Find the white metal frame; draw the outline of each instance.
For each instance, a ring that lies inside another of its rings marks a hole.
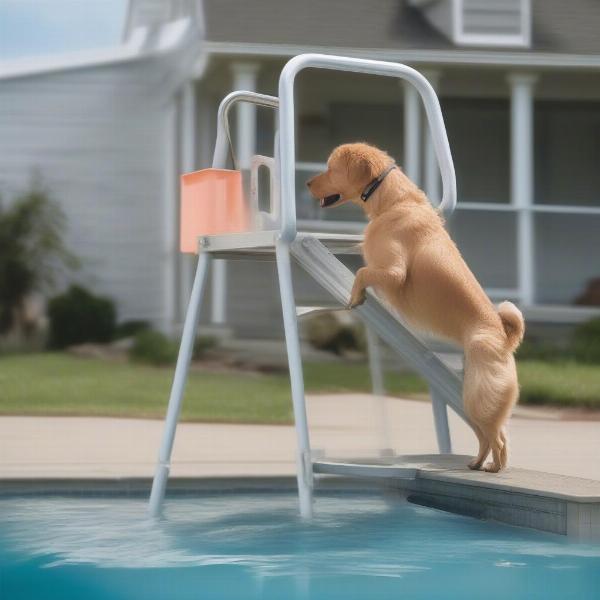
[[[274,158],[260,155],[254,155],[251,160],[250,171],[250,186],[249,201],[251,214],[255,215],[255,227],[259,229],[279,229],[279,209],[280,205],[279,196],[279,191],[276,162]],[[266,168],[269,173],[270,200],[268,211],[261,211],[259,204],[259,169],[262,167]]]
[[[452,212],[456,204],[456,181],[453,162],[439,101],[435,92],[425,77],[414,69],[402,64],[319,54],[303,54],[291,59],[283,68],[279,81],[280,109],[279,113],[280,149],[280,163],[282,218],[281,238],[289,243],[294,240],[296,233],[295,173],[295,133],[294,84],[297,73],[308,68],[316,68],[394,77],[411,83],[418,91],[424,104],[426,116],[430,126],[433,144],[441,172],[443,187],[443,194],[440,208],[446,212]]]
[[[196,334],[198,326],[201,306],[209,259],[209,253],[201,253],[199,258],[183,330],[181,342],[165,420],[165,426],[162,440],[149,503],[150,514],[154,516],[160,514],[170,468],[170,461],[175,435],[176,426],[178,421]]]
[[[287,63],[281,74],[279,84],[279,98],[253,92],[235,91],[226,96],[219,107],[216,144],[213,159],[213,168],[224,168],[227,162],[230,140],[227,116],[230,108],[235,102],[244,101],[279,109],[278,117],[280,137],[275,152],[275,163],[279,165],[280,188],[279,193],[281,226],[270,239],[269,245],[274,245],[278,274],[291,385],[297,443],[297,476],[301,517],[309,518],[312,514],[313,463],[311,457],[296,309],[293,288],[290,256],[293,251],[295,257],[338,301],[347,302],[352,275],[316,240],[317,245],[311,245],[309,238],[296,243],[294,84],[296,75],[308,67],[379,75],[399,78],[413,85],[422,98],[443,183],[442,211],[451,212],[456,204],[456,182],[452,159],[439,102],[433,88],[421,74],[406,65],[378,61],[313,54],[296,56]],[[204,238],[186,317],[165,423],[165,427],[150,499],[150,512],[154,517],[160,514],[170,467],[171,454],[196,332],[210,254],[218,247],[219,236]],[[446,404],[450,403],[459,414],[463,415],[460,399],[460,380],[409,332],[399,325],[397,333],[390,330],[394,318],[370,302],[356,310],[373,329],[369,335],[377,335],[393,346],[403,350],[430,382],[434,399],[434,413],[440,451],[449,451],[449,431],[447,427]],[[270,233],[262,231],[240,237],[228,236],[228,243],[237,239],[247,247],[257,247],[269,240]],[[373,387],[382,387],[375,371]]]

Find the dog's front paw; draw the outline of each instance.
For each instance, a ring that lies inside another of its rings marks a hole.
[[[348,309],[352,309],[363,304],[366,300],[367,297],[365,288],[361,290],[353,290],[351,294],[350,300],[348,304]]]
[[[482,464],[483,463],[476,458],[475,458],[468,463],[468,468],[472,470],[477,470],[481,469]]]

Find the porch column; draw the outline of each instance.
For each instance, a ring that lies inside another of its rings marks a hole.
[[[243,169],[249,169],[252,155],[256,153],[256,105],[246,102],[237,104],[236,127],[236,144],[237,148],[236,157],[238,161],[238,168]],[[233,79],[233,89],[237,90],[256,91],[259,66],[255,63],[235,63],[232,65]]]
[[[196,141],[197,137],[196,100],[196,94],[195,81],[192,79],[184,83],[181,96],[181,132],[180,136],[181,150],[181,167],[180,172],[185,173],[191,172],[197,169]],[[180,254],[180,272],[181,276],[179,306],[180,316],[178,320],[181,324],[184,318],[191,293],[196,260],[195,255],[185,254]],[[179,229],[179,222],[177,222],[177,229]]]
[[[235,154],[238,163],[237,167],[242,170],[250,168],[251,155],[255,154],[256,144],[256,106],[248,103],[237,103],[236,118]],[[211,311],[211,322],[216,325],[223,325],[226,320],[226,303],[227,293],[226,260],[213,260]],[[259,67],[256,63],[239,62],[232,65],[233,84],[231,89],[235,90],[256,91],[257,78]]]
[[[179,136],[178,119],[180,108],[180,95],[175,95],[166,107],[165,125],[164,174],[164,197],[163,220],[164,226],[163,251],[163,281],[162,279],[164,313],[158,328],[165,334],[170,335],[174,332],[178,323],[177,315],[178,311],[177,300],[179,280],[178,274],[179,256],[177,226],[178,203],[177,190],[177,176],[180,166],[178,161],[179,145]]]
[[[518,286],[521,303],[526,306],[534,304],[535,298],[534,231],[532,207],[534,201],[534,159],[533,136],[534,87],[538,76],[528,73],[515,73],[508,76],[511,92],[511,202],[517,209],[517,258]]]
[[[404,96],[404,157],[402,166],[405,174],[416,184],[420,187],[421,153],[421,111],[420,107],[421,103],[420,97],[415,87],[407,82],[403,82]]]
[[[425,129],[425,146],[424,169],[424,180],[423,184],[424,190],[431,202],[437,206],[441,201],[441,187],[440,174],[429,125],[426,122]],[[428,80],[437,93],[440,76],[440,71],[422,71],[422,73]]]

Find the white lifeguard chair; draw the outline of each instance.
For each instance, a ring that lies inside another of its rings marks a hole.
[[[296,306],[292,282],[291,257],[343,307],[348,304],[354,276],[335,255],[355,253],[362,236],[297,232],[296,226],[295,167],[294,79],[305,68],[329,69],[400,78],[415,86],[423,102],[443,183],[443,197],[440,206],[448,215],[456,205],[456,183],[453,163],[438,98],[426,78],[410,67],[395,63],[316,54],[304,54],[291,59],[282,70],[279,82],[279,98],[247,91],[235,91],[223,99],[219,108],[217,136],[212,168],[185,175],[182,179],[182,209],[181,250],[200,254],[186,316],[150,500],[150,514],[160,515],[170,468],[170,459],[200,312],[209,261],[213,258],[275,259],[277,264],[297,440],[297,477],[301,517],[310,518],[312,511],[313,473],[368,477],[415,477],[415,467],[392,461],[378,464],[323,461],[312,456],[306,412],[297,316],[309,309]],[[448,367],[375,296],[369,292],[367,301],[355,310],[367,327],[371,351],[377,350],[373,339],[379,338],[399,353],[429,384],[440,453],[451,453],[447,405],[465,419],[462,403],[462,381],[459,375]],[[274,157],[253,157],[250,202],[243,198],[241,172],[226,169],[229,146],[228,111],[235,102],[249,102],[277,110],[278,134]],[[269,211],[261,212],[258,207],[256,171],[262,165],[270,169],[272,186]]]

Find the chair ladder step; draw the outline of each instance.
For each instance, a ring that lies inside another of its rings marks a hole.
[[[339,304],[329,304],[327,305],[296,305],[296,311],[297,317],[300,318],[307,316],[326,312],[335,311],[346,310],[346,308]]]
[[[388,479],[389,478],[415,480],[417,473],[417,469],[412,466],[404,466],[397,464],[382,464],[352,463],[321,461],[313,461],[313,472],[317,474],[326,474],[362,478]]]

